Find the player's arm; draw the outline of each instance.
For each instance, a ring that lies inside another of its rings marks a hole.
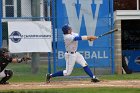
[[[75,38],[74,36],[74,41],[81,40],[94,40],[98,38],[95,36],[76,36]]]
[[[15,63],[21,63],[23,60],[20,58],[12,58],[12,62]]]
[[[24,61],[26,62],[27,61],[32,59],[29,57],[23,57],[21,58],[12,58],[12,62],[15,63],[20,63]]]
[[[7,62],[12,63],[21,63],[23,60],[23,58],[14,57],[7,55],[4,57]]]
[[[21,62],[21,60],[15,57],[14,58],[8,55],[7,55],[4,57],[7,62],[12,63],[18,63],[20,60]]]
[[[24,60],[22,58],[14,57],[7,55],[6,57],[5,55],[5,60],[9,61],[7,62],[16,63],[20,63]]]

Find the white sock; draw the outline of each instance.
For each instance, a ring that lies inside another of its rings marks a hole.
[[[96,76],[93,76],[93,78],[96,78]]]

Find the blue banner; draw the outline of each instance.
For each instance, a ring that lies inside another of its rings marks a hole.
[[[113,12],[111,11],[110,2],[112,0],[57,0],[57,26],[58,30],[57,34],[58,38],[57,42],[58,56],[58,60],[57,65],[59,66],[63,66],[65,65],[65,61],[64,56],[65,48],[63,38],[63,34],[61,29],[64,24],[69,23],[71,26],[74,32],[75,32],[81,35],[93,35],[97,36],[109,31],[112,27],[112,16],[111,16]],[[78,46],[78,51],[82,54],[89,65],[90,66],[98,67],[102,67],[111,66],[112,50],[112,40],[113,36],[111,35],[107,35],[92,42],[88,41],[79,41]]]
[[[127,58],[128,62],[128,68],[134,72],[140,72],[140,50],[123,50],[122,54],[123,52],[123,56],[125,56]]]

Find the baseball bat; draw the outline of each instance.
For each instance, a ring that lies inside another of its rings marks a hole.
[[[114,29],[101,35],[97,36],[97,38],[101,38],[100,37],[108,35],[113,33],[117,31],[118,31],[118,29]]]

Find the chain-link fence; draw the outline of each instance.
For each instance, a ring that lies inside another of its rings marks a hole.
[[[9,45],[8,38],[9,40],[8,31],[8,22],[15,22],[19,21],[22,22],[41,21],[51,21],[53,22],[54,18],[53,17],[54,15],[52,11],[54,11],[55,8],[52,8],[55,0],[1,0],[0,2],[2,9],[1,16],[2,14],[2,47],[7,47],[7,49]],[[21,53],[11,54],[14,55],[18,55],[20,57],[26,55],[28,55],[32,57],[32,59],[30,63],[29,62],[28,65],[30,64],[31,68],[31,71],[29,72],[35,73],[39,72],[39,69],[41,65],[45,66],[44,73],[45,75],[48,72],[47,67],[48,62],[51,62],[50,65],[53,61],[52,54],[49,54],[50,56],[49,55],[48,57],[48,53],[30,53],[26,52],[28,53]],[[55,23],[52,23],[53,24],[51,25],[55,25]],[[28,29],[27,27],[25,30]],[[50,67],[49,70],[51,70]],[[52,30],[53,32],[53,29]]]

